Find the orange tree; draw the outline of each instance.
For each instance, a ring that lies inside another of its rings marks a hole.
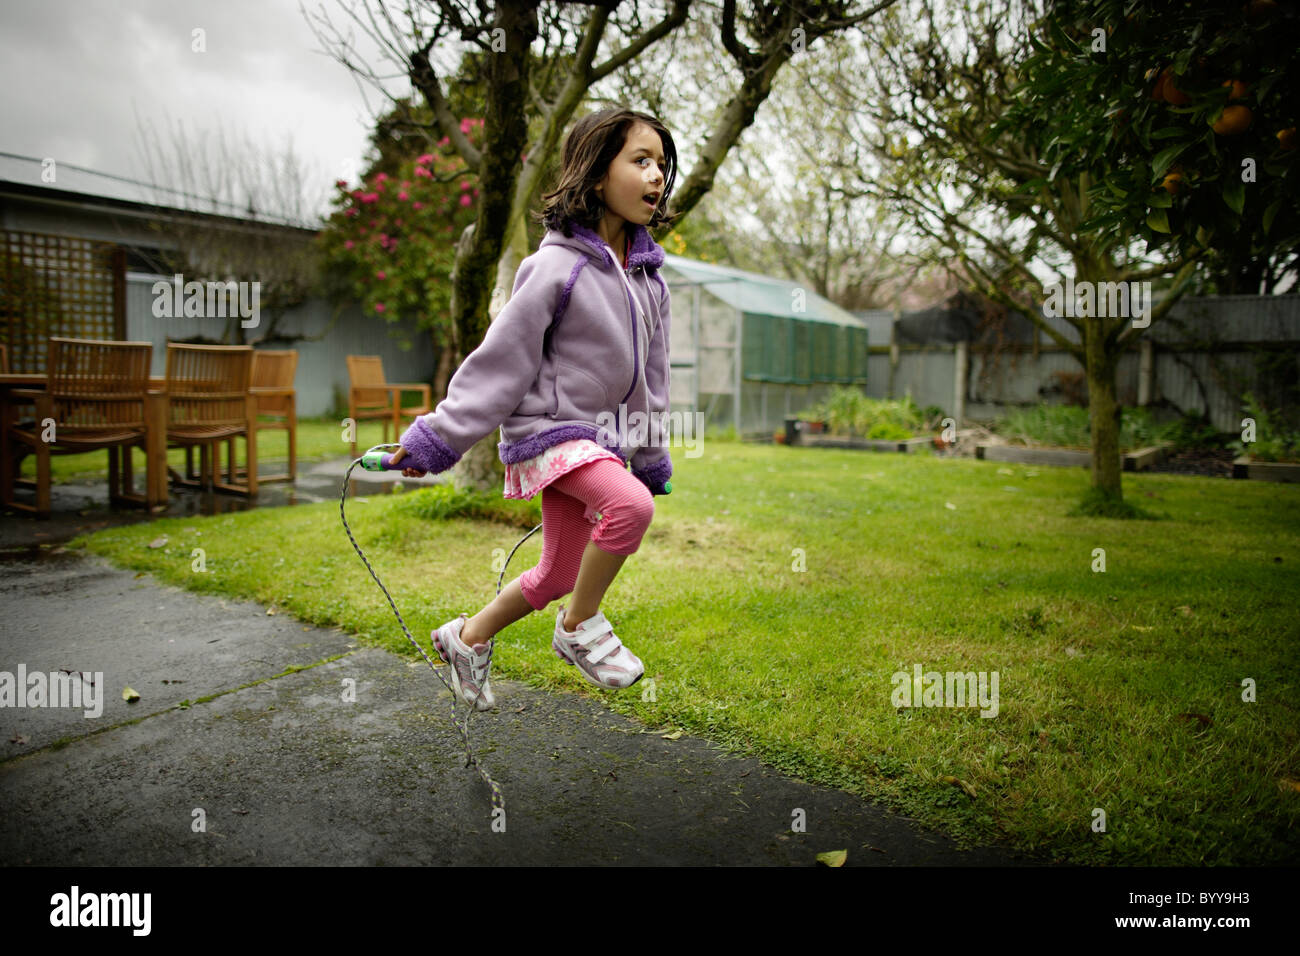
[[[1052,176],[1089,177],[1091,220],[1082,227],[1088,232],[1120,231],[1145,238],[1149,252],[1178,260],[1196,256],[1202,263],[1202,289],[1220,293],[1270,293],[1296,278],[1300,245],[1300,181],[1295,143],[1300,82],[1300,8],[1267,0],[1214,0],[1151,5],[1131,0],[1069,0],[1052,5],[1021,73],[1025,86],[997,129],[1018,130],[1034,139]],[[1032,191],[1043,183],[1031,180],[1021,188]]]
[[[343,180],[336,181],[335,208],[317,239],[327,280],[326,292],[332,299],[358,301],[366,314],[391,324],[413,319],[417,328],[431,333],[436,352],[450,357],[457,349],[455,326],[450,320],[451,278],[456,242],[464,229],[475,220],[479,191],[476,180],[445,138],[430,152],[397,161],[395,174],[375,171],[354,187]],[[461,121],[461,132],[472,140],[482,125],[482,119],[467,118]]]

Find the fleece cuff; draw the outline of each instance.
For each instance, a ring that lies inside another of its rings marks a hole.
[[[403,464],[434,474],[442,472],[454,466],[461,456],[441,439],[421,416],[401,436],[399,440],[406,453]]]
[[[668,494],[670,490],[667,484],[673,470],[670,455],[665,454],[661,459],[644,469],[633,469],[633,475],[644,483],[654,496]]]

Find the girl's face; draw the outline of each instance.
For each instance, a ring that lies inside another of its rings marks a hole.
[[[605,214],[599,231],[607,241],[617,236],[626,223],[648,224],[662,196],[666,172],[662,143],[658,134],[646,124],[634,124],[627,132],[623,148],[611,163],[606,175],[594,189],[605,204]]]

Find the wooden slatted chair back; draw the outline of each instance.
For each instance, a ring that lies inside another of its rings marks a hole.
[[[119,342],[51,337],[48,342],[47,361],[47,389],[51,398],[56,431],[88,438],[144,430],[145,395],[148,388],[152,346],[149,342]]]
[[[247,400],[254,349],[250,346],[214,346],[167,343],[166,375],[171,425],[190,425],[207,429],[240,426],[248,421]]]
[[[365,387],[385,385],[382,357],[376,356],[348,355],[347,359],[353,400],[358,409],[377,407],[385,408],[392,405],[392,397],[386,388],[369,388]]]
[[[256,350],[254,354],[251,377],[252,387],[271,387],[292,388],[295,384],[296,370],[298,362],[298,352],[294,350]],[[287,415],[289,410],[289,398],[285,396],[275,396],[259,395],[257,399],[259,414],[276,415]]]

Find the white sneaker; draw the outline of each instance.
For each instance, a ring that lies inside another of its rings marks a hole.
[[[441,659],[450,664],[451,680],[455,691],[467,702],[481,711],[490,710],[496,703],[488,679],[490,655],[490,645],[477,645],[482,651],[472,650],[461,641],[459,636],[468,617],[463,613],[457,618],[441,626],[432,636],[434,645]]]
[[[612,626],[601,612],[579,624],[574,632],[566,631],[563,626],[565,610],[561,605],[557,619],[552,644],[554,652],[568,664],[575,665],[592,684],[607,689],[625,689],[640,679],[644,673],[643,663],[614,635]]]

